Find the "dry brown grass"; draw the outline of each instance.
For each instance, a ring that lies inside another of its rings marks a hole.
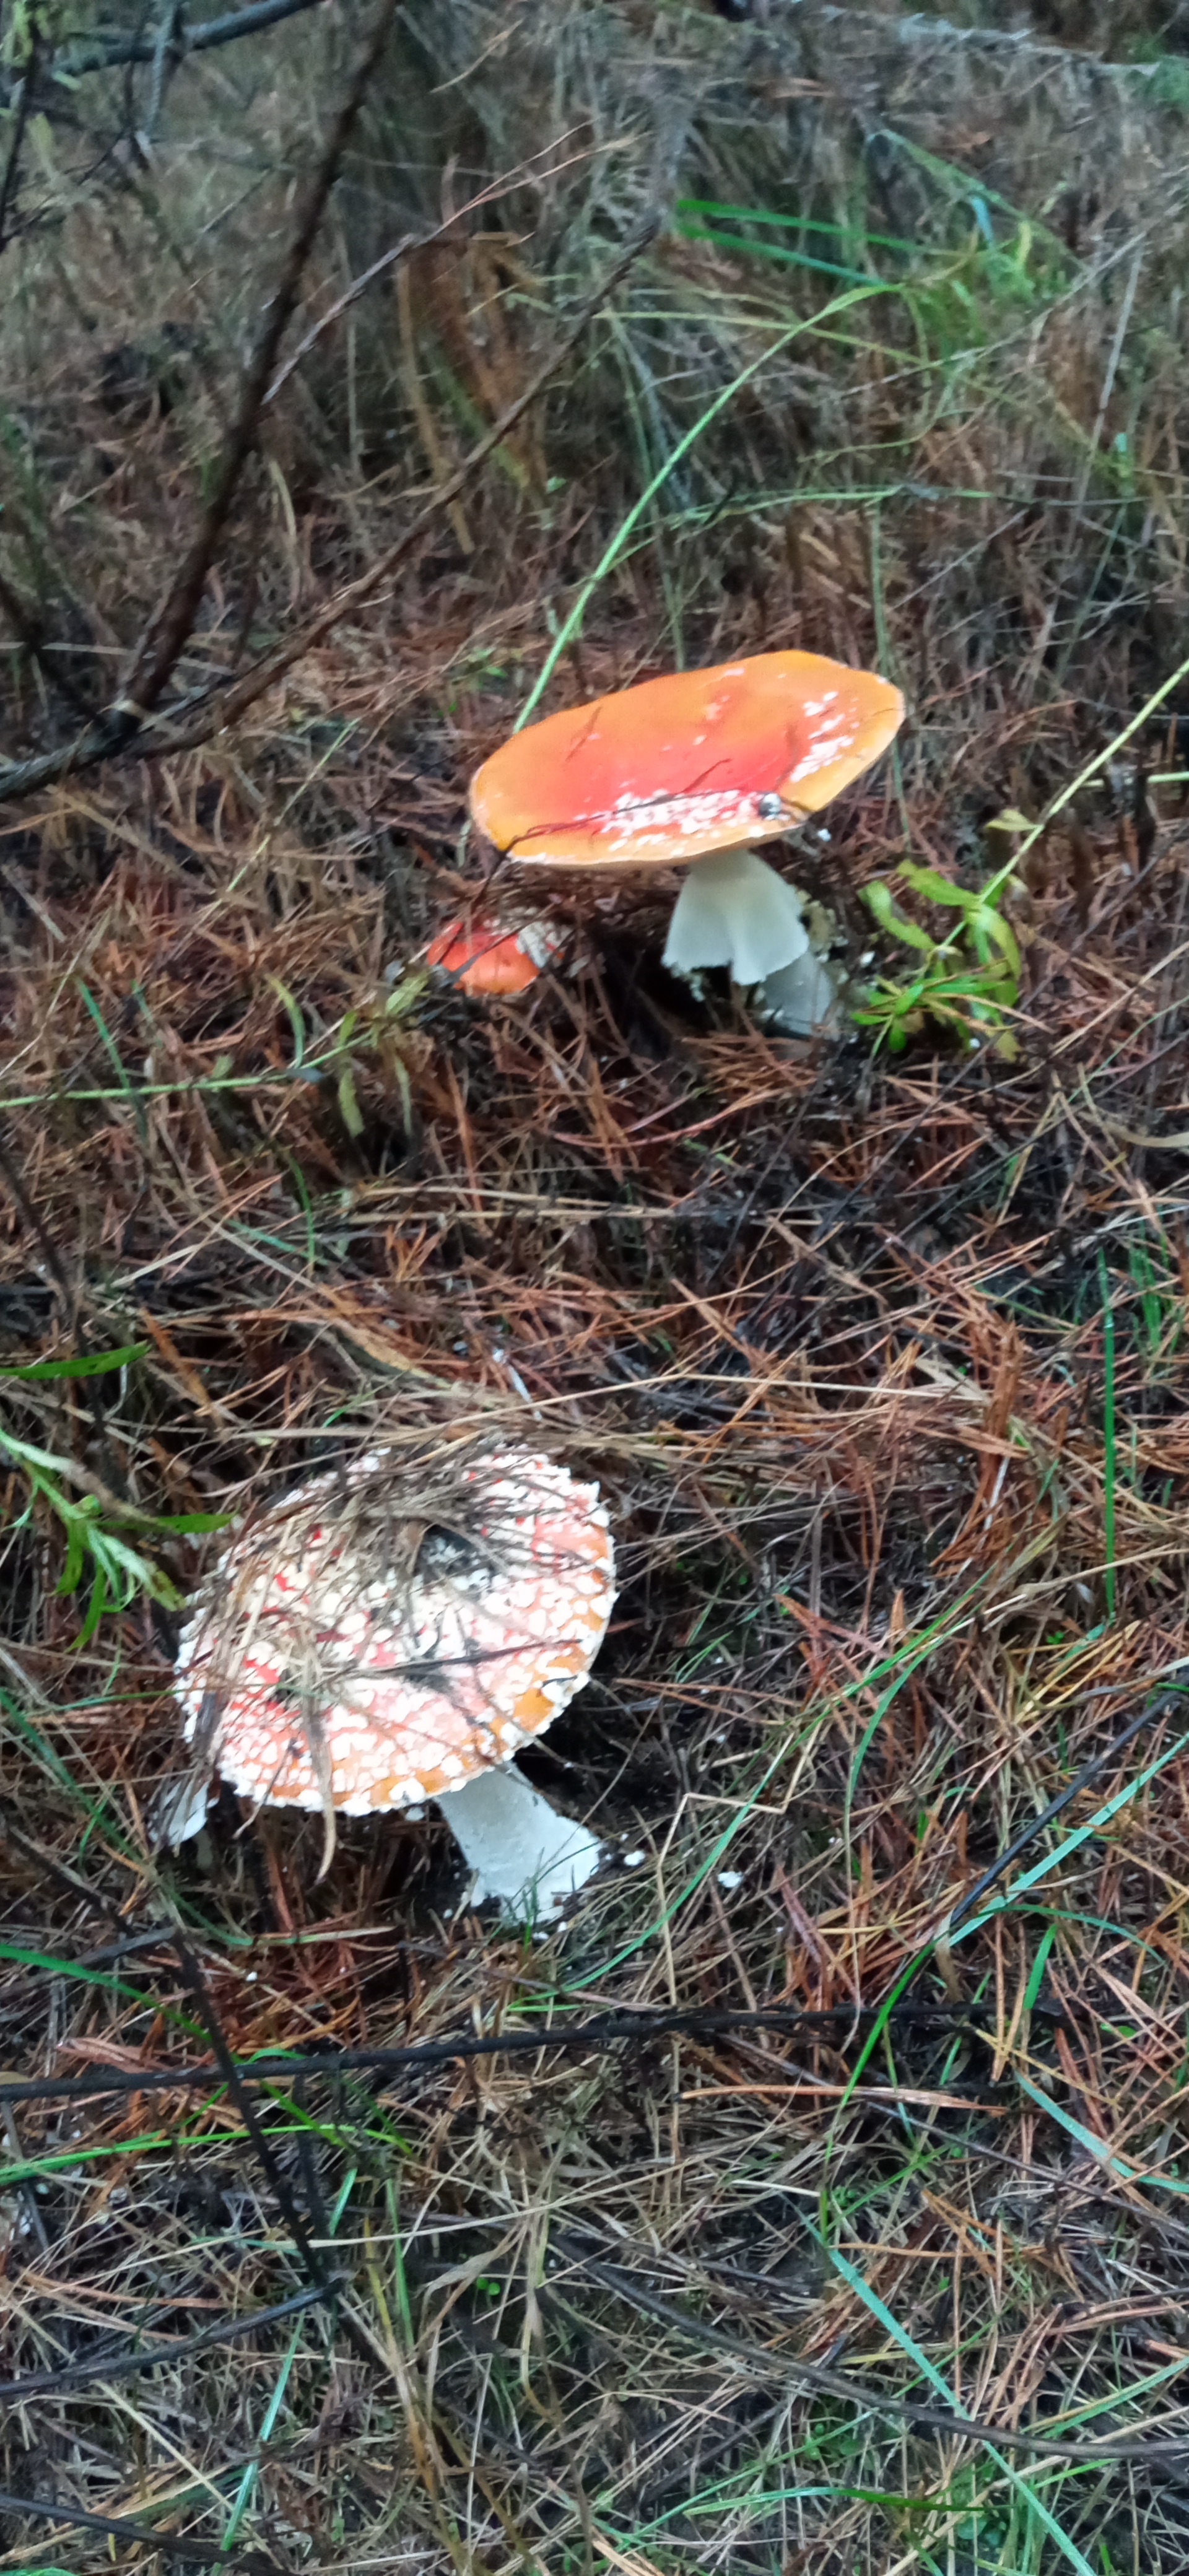
[[[5,1381],[3,1421],[185,1594],[217,1540],[166,1528],[163,1516],[235,1511],[367,1439],[406,1453],[515,1427],[599,1479],[612,1505],[624,1585],[595,1679],[525,1767],[608,1836],[616,1856],[563,1928],[532,1938],[471,1914],[437,1821],[344,1822],[322,1884],[320,1818],[243,1817],[226,1798],[178,1857],[158,1848],[155,1800],[182,1763],[169,1675],[177,1612],[142,1595],[79,1643],[86,1590],[62,1597],[63,1518],[13,1462],[6,1489],[4,2071],[35,2089],[4,2101],[5,2565],[91,2569],[111,2538],[33,2519],[47,2497],[205,2551],[328,2570],[572,2571],[1171,2576],[1184,2565],[1186,1718],[1185,825],[1176,786],[1145,800],[1104,775],[1029,860],[1018,1056],[775,1041],[719,992],[695,1003],[657,965],[665,900],[639,888],[575,906],[570,957],[516,1006],[471,1005],[418,967],[418,948],[477,882],[463,796],[650,472],[791,314],[813,324],[832,283],[669,231],[547,404],[370,615],[342,623],[228,738],[56,788],[4,817],[4,1359],[143,1349],[118,1375]],[[862,944],[861,885],[912,849],[970,882],[988,867],[1001,805],[1042,806],[1171,671],[1184,595],[1182,320],[1166,299],[1186,227],[1171,113],[1122,73],[1067,63],[1045,98],[1019,50],[902,33],[891,15],[805,10],[757,32],[623,6],[513,18],[469,1],[412,18],[305,321],[399,230],[564,133],[587,159],[505,207],[485,239],[334,330],[279,404],[271,467],[235,529],[195,660],[220,671],[358,568],[523,383],[642,210],[662,96],[683,193],[761,209],[800,203],[922,244],[903,292],[789,344],[693,446],[592,598],[551,686],[556,704],[665,663],[790,642],[892,664],[912,699],[899,770],[851,792],[797,868]],[[84,679],[151,607],[229,376],[112,415],[45,307],[8,386],[42,479],[75,424],[86,525],[65,512]],[[366,2051],[651,2008],[785,2015],[767,2026],[702,2021],[612,2044],[184,2086],[215,2053]],[[291,93],[246,74],[236,110],[263,257],[283,228],[285,159],[341,34],[300,28]],[[131,345],[149,248],[113,271],[104,198],[55,235],[77,308]],[[210,90],[165,135],[187,255],[212,205],[192,167]],[[246,218],[212,252],[206,304],[229,315],[259,287]],[[9,752],[44,746],[61,714],[26,660],[9,710]],[[1034,292],[978,259],[969,194],[982,193],[1005,262],[1033,222]],[[944,156],[968,194],[900,149],[859,148],[863,124]],[[1122,165],[1089,186],[1107,112]],[[499,37],[484,82],[443,87]]]

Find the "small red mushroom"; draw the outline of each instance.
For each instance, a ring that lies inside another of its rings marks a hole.
[[[755,983],[791,964],[810,945],[796,891],[754,854],[753,844],[781,834],[824,805],[886,750],[903,718],[903,699],[887,680],[814,655],[789,650],[661,678],[554,715],[512,737],[477,772],[470,790],[471,814],[488,837],[517,864],[614,872],[676,865],[690,870],[672,918],[664,961],[678,972],[725,963],[739,984]]]
[[[425,953],[428,965],[442,967],[467,995],[503,997],[517,994],[529,988],[562,942],[546,923],[533,921],[511,932],[485,916],[467,922],[457,917],[429,943]]]

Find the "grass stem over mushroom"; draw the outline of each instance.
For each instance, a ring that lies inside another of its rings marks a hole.
[[[431,940],[425,952],[427,964],[444,970],[471,997],[510,997],[529,989],[562,943],[558,934],[544,921],[532,920],[513,930],[483,915],[469,922],[456,918]]]

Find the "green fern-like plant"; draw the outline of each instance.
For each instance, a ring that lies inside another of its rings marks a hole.
[[[930,1020],[970,1048],[988,1038],[999,1056],[1010,1059],[1020,1051],[1010,1022],[1018,1004],[1021,963],[1018,939],[1000,904],[1015,881],[1002,870],[982,888],[966,890],[932,868],[903,860],[895,874],[914,894],[959,915],[950,933],[938,939],[897,906],[888,879],[873,880],[861,892],[880,930],[916,956],[916,971],[902,980],[881,976],[868,989],[853,1018],[876,1031],[875,1044],[899,1054]]]

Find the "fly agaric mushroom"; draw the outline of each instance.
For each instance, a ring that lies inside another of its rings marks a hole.
[[[389,1458],[375,1455],[299,1489],[241,1533],[223,1557],[180,1640],[174,1683],[189,1740],[232,1788],[253,1802],[322,1811],[327,1823],[322,1875],[333,1853],[335,1816],[398,1810],[434,1799],[479,1880],[478,1895],[498,1898],[506,1913],[549,1910],[587,1881],[601,1853],[588,1829],[558,1814],[512,1764],[515,1751],[543,1732],[588,1678],[615,1599],[612,1539],[597,1486],[575,1482],[560,1464],[518,1447],[470,1460],[453,1479],[399,1507]]]
[[[496,846],[517,864],[613,872],[674,865],[690,869],[669,925],[664,963],[678,973],[725,964],[738,984],[756,984],[790,966],[811,947],[799,896],[750,846],[782,833],[823,806],[883,753],[903,720],[903,699],[888,681],[815,655],[790,650],[661,678],[554,715],[514,736],[479,769],[469,790],[472,817]]]
[[[427,964],[445,969],[462,991],[472,996],[509,997],[528,989],[563,942],[546,922],[533,920],[511,932],[485,916],[469,922],[456,918],[430,942],[425,952]]]

